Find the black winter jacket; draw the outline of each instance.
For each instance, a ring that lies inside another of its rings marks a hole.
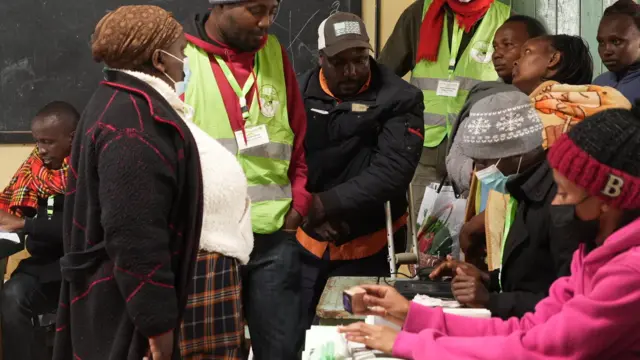
[[[329,219],[338,219],[347,223],[350,232],[341,236],[341,241],[347,241],[382,229],[385,225],[384,203],[391,200],[393,220],[405,214],[407,207],[406,192],[414,174],[421,154],[424,134],[423,113],[424,109],[422,93],[389,70],[371,59],[371,81],[368,90],[351,98],[338,102],[321,89],[319,77],[320,67],[316,68],[304,75],[300,82],[308,120],[307,135],[305,141],[306,156],[309,169],[307,189],[319,195]]]
[[[550,286],[557,278],[570,275],[570,262],[581,241],[593,240],[598,230],[587,226],[580,229],[555,227],[551,220],[549,209],[557,191],[551,168],[545,160],[540,165],[507,183],[508,192],[518,201],[518,209],[505,243],[501,274],[499,270],[492,272],[489,286],[492,291],[488,307],[494,316],[506,319],[513,316],[520,317],[533,310],[538,302],[547,296]],[[502,292],[500,292],[500,275],[502,282]]]
[[[25,259],[20,262],[14,273],[25,273],[37,278],[40,283],[56,282],[61,280],[60,267],[59,259],[63,256],[63,212],[65,197],[63,194],[54,196],[53,213],[50,219],[47,213],[47,205],[48,199],[38,199],[38,209],[29,208],[36,215],[25,219],[25,225],[23,230],[20,234],[31,257]],[[25,211],[28,215],[30,211]]]

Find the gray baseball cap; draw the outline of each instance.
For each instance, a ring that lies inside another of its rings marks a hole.
[[[372,50],[369,37],[367,33],[366,27],[361,18],[354,14],[343,12],[338,12],[325,19],[321,24],[318,31],[319,36],[318,45],[318,49],[323,51],[326,55],[332,57],[345,50],[353,48],[365,48]]]

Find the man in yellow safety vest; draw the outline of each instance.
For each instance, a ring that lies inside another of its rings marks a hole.
[[[424,116],[425,136],[423,153],[414,180],[416,206],[421,203],[425,188],[430,183],[441,179],[446,174],[445,160],[451,129],[451,123],[462,107],[471,88],[480,82],[497,80],[498,76],[491,61],[493,50],[492,45],[494,34],[510,15],[510,7],[498,1],[492,0],[421,0],[414,3],[403,13],[386,45],[380,55],[379,62],[389,67],[400,76],[412,71],[411,83],[423,91],[425,108]]]
[[[236,156],[246,175],[249,187],[248,192],[252,202],[251,215],[255,241],[250,260],[243,270],[243,302],[256,360],[284,359],[297,359],[297,345],[300,332],[298,320],[300,309],[300,270],[299,247],[296,243],[295,232],[307,212],[310,196],[306,189],[307,171],[303,144],[306,130],[306,115],[294,71],[287,58],[286,52],[275,37],[267,34],[277,12],[280,0],[208,0],[212,7],[209,13],[196,15],[185,27],[189,44],[185,50],[190,70],[186,77],[185,102],[194,108],[194,122]]]

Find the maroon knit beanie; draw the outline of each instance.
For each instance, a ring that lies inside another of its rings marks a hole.
[[[582,122],[578,124],[556,141],[549,151],[548,160],[551,167],[577,185],[585,189],[590,195],[598,197],[613,207],[625,210],[640,209],[640,110],[635,107],[631,110],[615,109],[601,112],[587,118]]]

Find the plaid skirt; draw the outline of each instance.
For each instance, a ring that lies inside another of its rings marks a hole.
[[[216,253],[205,252],[201,250],[198,255],[194,280],[190,292],[181,329],[181,335],[180,346],[183,359],[199,360],[212,359],[239,360],[244,357],[243,345],[244,341],[244,321],[242,308],[241,283],[239,268],[239,262],[235,259]]]

